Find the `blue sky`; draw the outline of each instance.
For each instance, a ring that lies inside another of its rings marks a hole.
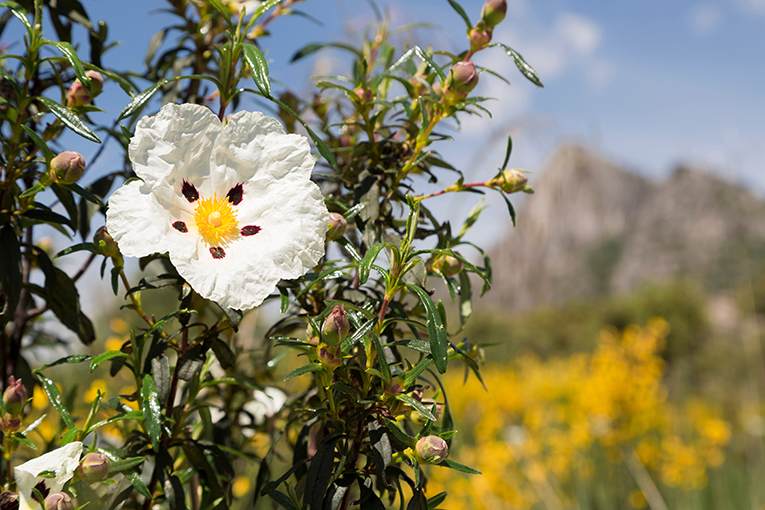
[[[511,87],[484,73],[476,93],[498,99],[488,104],[495,118],[465,118],[460,131],[453,130],[455,141],[433,146],[475,179],[493,175],[504,154],[504,138],[511,132],[516,143],[511,165],[539,172],[556,146],[567,140],[577,140],[640,173],[657,178],[667,175],[680,162],[696,163],[762,194],[765,190],[765,123],[762,118],[765,111],[765,0],[511,0],[507,17],[494,33],[494,40],[512,45],[539,73],[546,87],[538,89],[523,78],[506,55],[497,48],[478,53],[475,62],[498,71],[511,81]],[[297,6],[322,22],[322,26],[298,16],[276,20],[270,27],[273,35],[263,40],[274,80],[285,82],[304,95],[312,91],[310,76],[330,69],[344,73],[349,68],[342,52],[326,51],[295,65],[288,58],[307,42],[338,40],[360,42],[365,26],[375,19],[367,2],[359,0],[307,0]],[[110,39],[123,43],[106,54],[105,65],[118,69],[140,69],[150,36],[172,19],[156,8],[164,4],[151,0],[112,1],[108,0],[83,0],[92,19],[104,19],[109,25]],[[436,25],[407,36],[407,41],[458,51],[465,48],[464,24],[445,0],[378,0],[378,4],[391,16],[393,26],[422,20]],[[489,198],[488,224],[476,231],[477,241],[487,244],[497,240],[495,222],[507,220],[500,197]],[[129,100],[116,84],[108,84],[97,104],[108,111],[102,119],[113,118]],[[436,208],[448,213],[457,222],[475,204],[474,195],[460,198],[440,198]],[[117,147],[113,144],[91,175],[93,179],[116,163]],[[461,3],[473,21],[477,20],[483,1],[465,0]],[[87,157],[95,152],[95,147],[73,137],[68,143]],[[15,32],[2,34],[5,40]]]

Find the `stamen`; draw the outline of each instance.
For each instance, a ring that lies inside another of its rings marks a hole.
[[[244,227],[243,227],[240,232],[242,236],[249,236],[257,234],[261,229],[259,226],[253,225],[249,225]]]
[[[175,229],[182,233],[186,233],[189,231],[188,230],[185,223],[181,221],[177,221],[172,224],[172,225]]]
[[[224,249],[220,247],[210,247],[209,250],[211,254],[214,259],[220,259],[224,258],[226,254],[225,253]]]
[[[243,188],[241,182],[230,189],[227,194],[227,198],[231,204],[235,205],[239,205],[243,198]]]
[[[236,214],[230,202],[225,198],[215,195],[211,198],[201,198],[198,202],[194,214],[194,218],[197,229],[199,233],[208,246],[225,246],[236,238],[236,234],[239,230],[236,218]]]
[[[192,203],[199,199],[199,194],[195,186],[184,179],[182,186],[182,193],[188,202]]]

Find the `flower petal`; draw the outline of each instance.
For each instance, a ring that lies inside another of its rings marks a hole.
[[[82,442],[72,442],[62,447],[40,456],[14,468],[14,472],[20,504],[19,510],[38,510],[41,506],[32,497],[32,488],[43,480],[51,493],[58,492],[62,490],[65,483],[71,479],[79,463],[83,447]],[[54,471],[56,474],[54,478],[43,478],[36,475],[45,471]]]

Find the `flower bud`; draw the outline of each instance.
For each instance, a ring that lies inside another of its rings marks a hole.
[[[16,379],[11,375],[8,380],[8,384],[3,394],[3,405],[7,413],[11,415],[18,415],[22,413],[27,399],[27,392],[23,384],[21,379]]]
[[[507,12],[507,0],[486,0],[482,8],[481,17],[486,24],[488,26],[492,28],[499,24],[505,17]]]
[[[317,346],[316,350],[317,356],[322,365],[327,371],[332,372],[343,364],[341,349],[339,345],[335,346],[330,346],[324,343],[322,343]]]
[[[7,413],[0,418],[0,429],[3,433],[8,434],[15,432],[19,430],[21,426],[21,417],[18,415],[12,415]]]
[[[474,89],[478,83],[479,75],[472,62],[458,62],[452,66],[446,81],[446,85],[444,93],[447,95],[447,99],[455,102],[467,98],[470,91]]]
[[[431,435],[419,439],[416,445],[416,454],[418,461],[425,463],[436,464],[446,459],[448,455],[448,447],[446,441],[440,437]]]
[[[309,323],[306,330],[306,339],[311,345],[317,346],[320,342],[320,336],[317,330],[313,326],[313,325]]]
[[[488,186],[493,187],[497,187],[506,193],[512,193],[529,189],[528,182],[528,178],[524,172],[518,169],[507,169],[502,172],[502,174],[488,182]]]
[[[450,277],[459,274],[464,268],[464,264],[458,259],[449,255],[442,255],[437,258],[433,265],[433,268]]]
[[[45,510],[74,510],[74,505],[71,497],[67,494],[63,492],[58,492],[49,495],[45,500],[44,505]]]
[[[322,327],[322,332],[324,336],[324,341],[329,345],[337,345],[345,339],[349,332],[350,326],[346,313],[342,305],[337,305],[326,318]]]
[[[97,230],[93,237],[93,241],[99,253],[106,257],[114,257],[119,255],[118,243],[110,236],[105,226],[103,226]]]
[[[109,473],[110,463],[107,457],[100,453],[92,452],[84,456],[76,470],[78,475],[85,481],[90,484],[100,481],[105,479]]]
[[[328,228],[327,235],[327,239],[332,240],[336,240],[342,238],[346,230],[347,223],[343,215],[335,212],[331,212],[329,216]]]
[[[73,184],[77,182],[85,171],[85,160],[79,153],[72,151],[66,151],[59,154],[51,160],[50,167],[50,176],[52,180],[60,184]]]
[[[67,94],[67,106],[71,108],[72,107],[82,106],[90,103],[95,97],[101,93],[103,86],[103,76],[99,73],[93,70],[85,72],[86,76],[90,78],[91,86],[91,91],[88,91],[78,78],[70,87]]]
[[[471,53],[475,53],[485,48],[491,41],[493,32],[491,28],[486,28],[484,23],[480,22],[469,32],[469,37],[471,45]]]

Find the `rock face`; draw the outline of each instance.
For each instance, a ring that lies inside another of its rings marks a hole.
[[[647,281],[684,277],[697,280],[712,292],[739,284],[742,278],[761,271],[765,262],[765,202],[750,192],[698,169],[680,166],[666,182],[655,183],[634,174],[576,145],[565,145],[557,152],[540,178],[533,184],[536,192],[519,213],[518,225],[492,254],[495,284],[488,298],[503,309],[524,309],[631,290]]]

